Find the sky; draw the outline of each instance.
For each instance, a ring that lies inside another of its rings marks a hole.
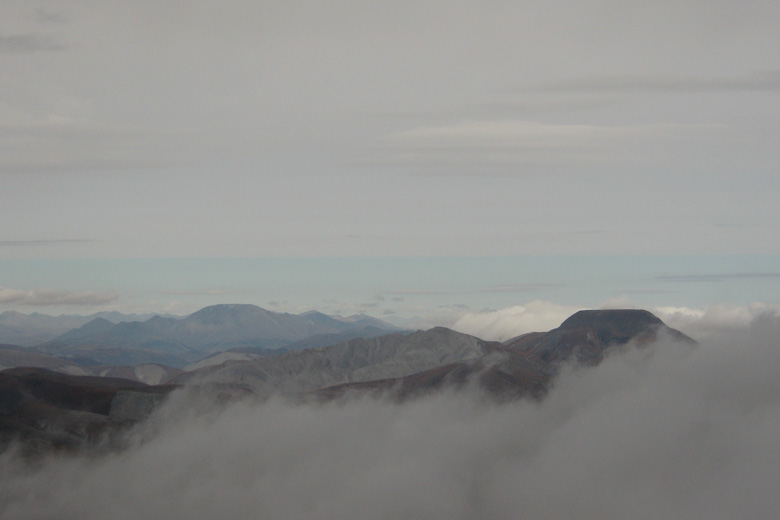
[[[252,303],[278,311],[372,312],[380,317],[434,320],[464,312],[495,311],[539,301],[588,308],[614,304],[705,309],[715,305],[780,304],[780,174],[780,65],[780,4],[770,1],[725,2],[497,1],[334,2],[165,1],[116,2],[0,0],[0,311],[87,313],[105,309],[184,313],[212,303]]]

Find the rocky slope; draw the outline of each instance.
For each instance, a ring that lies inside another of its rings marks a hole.
[[[102,367],[101,377],[65,375],[38,368],[16,368],[0,372],[0,448],[12,438],[22,439],[24,446],[74,448],[93,443],[103,435],[146,417],[176,385],[192,386],[210,394],[237,395],[251,394],[264,398],[275,394],[327,400],[354,395],[381,395],[401,401],[444,389],[479,388],[494,399],[543,398],[564,362],[595,366],[607,355],[627,345],[646,346],[659,339],[674,340],[682,346],[694,345],[695,341],[676,330],[669,328],[649,312],[636,310],[580,311],[549,332],[525,334],[505,343],[489,342],[441,327],[409,334],[394,333],[374,338],[359,338],[334,345],[245,360],[232,359],[187,372],[177,372],[169,367],[150,364],[133,367]],[[173,385],[158,385],[169,380]]]
[[[639,346],[648,345],[662,338],[688,345],[696,345],[695,341],[679,331],[669,328],[657,317],[645,310],[621,309],[617,310],[586,310],[575,313],[557,328],[545,333],[536,332],[523,335],[490,349],[477,359],[464,360],[409,376],[357,384],[348,383],[318,390],[313,395],[320,398],[331,399],[357,393],[385,394],[400,400],[423,395],[436,389],[475,386],[500,399],[526,397],[543,398],[563,362],[572,362],[582,365],[597,365],[608,353],[630,343]]]
[[[347,382],[358,382],[405,376],[451,363],[480,357],[490,350],[492,343],[444,328],[439,327],[426,331],[421,331],[408,335],[397,333],[375,338],[359,338],[332,346],[291,352],[277,356],[260,358],[249,361],[230,361],[218,366],[207,367],[184,374],[174,380],[177,384],[200,385],[234,385],[244,387],[261,396],[277,392],[289,395]]]

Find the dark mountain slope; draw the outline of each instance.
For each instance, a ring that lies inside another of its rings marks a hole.
[[[597,364],[610,348],[633,342],[640,344],[652,343],[662,336],[666,336],[671,340],[694,344],[694,340],[679,331],[669,328],[656,316],[646,310],[620,309],[618,310],[585,310],[577,312],[566,320],[557,328],[545,333],[530,333],[504,343],[507,348],[534,358],[545,364],[556,364],[574,357],[577,362],[584,364]]]
[[[86,375],[86,371],[79,364],[69,360],[35,351],[29,348],[10,345],[0,345],[0,371],[10,368],[21,367],[32,367],[45,368],[60,372],[69,373],[75,375]]]
[[[49,449],[76,449],[98,442],[104,435],[117,431],[133,422],[130,418],[112,412],[113,401],[119,395],[131,396],[137,403],[139,394],[145,402],[157,402],[175,387],[167,386],[152,387],[135,381],[114,378],[83,376],[71,376],[37,368],[16,368],[0,372],[0,452],[15,439],[30,454]],[[125,404],[125,410],[131,408]]]

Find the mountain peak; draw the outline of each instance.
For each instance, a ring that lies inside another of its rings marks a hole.
[[[57,342],[72,340],[82,338],[86,338],[92,335],[104,333],[116,326],[116,324],[102,317],[96,317],[80,327],[72,329],[69,331],[57,337],[54,341]]]
[[[203,312],[208,313],[208,312],[227,311],[254,310],[264,310],[256,305],[250,304],[217,304],[213,305],[204,307],[195,313],[194,314]]]
[[[585,327],[590,328],[597,328],[608,327],[627,331],[628,332],[632,331],[637,332],[651,326],[664,324],[661,320],[649,311],[640,309],[603,309],[601,310],[582,310],[577,312],[564,321],[559,328],[566,330],[576,329]]]
[[[16,318],[21,317],[25,317],[25,315],[17,311],[9,310],[11,311],[6,311],[2,313],[0,313],[0,318],[11,317]]]
[[[556,363],[575,356],[578,361],[587,364],[595,364],[602,359],[607,349],[634,341],[640,344],[652,343],[663,332],[671,336],[673,340],[695,345],[695,341],[677,330],[669,328],[659,318],[648,311],[637,309],[612,309],[608,310],[581,310],[567,319],[557,328],[545,333],[523,335],[506,344],[509,348],[531,354],[546,363]]]
[[[218,304],[205,307],[188,316],[187,319],[191,321],[198,321],[209,322],[220,321],[241,316],[247,316],[251,315],[264,314],[270,312],[255,305],[249,304]]]

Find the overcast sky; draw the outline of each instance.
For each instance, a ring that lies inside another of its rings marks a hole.
[[[118,2],[0,0],[0,260],[57,259],[451,256],[780,254],[780,145],[780,4],[774,1],[720,2],[533,1],[529,2],[404,1],[256,2],[187,0]],[[17,291],[40,290],[43,285],[5,277],[0,286]],[[66,279],[47,288],[75,291]],[[82,287],[110,294],[117,286]]]

